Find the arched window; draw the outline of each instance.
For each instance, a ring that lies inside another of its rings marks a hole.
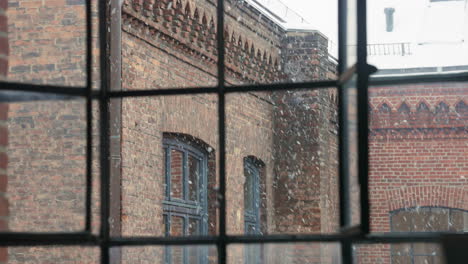
[[[260,194],[261,178],[261,174],[263,167],[263,163],[260,161],[252,157],[244,158],[244,174],[245,178],[244,187],[244,224],[245,234],[254,235],[258,235],[262,234],[260,221],[261,207],[261,198]],[[245,249],[245,263],[251,263],[255,264],[262,263],[263,259],[263,248],[259,245],[248,245]]]
[[[186,136],[175,136],[171,134],[170,136],[165,136],[163,142],[165,166],[164,165],[165,181],[165,198],[163,202],[163,211],[165,230],[165,236],[181,236],[206,235],[208,231],[208,215],[207,196],[208,154],[206,150],[190,137]],[[165,261],[167,263],[207,263],[206,254],[193,247],[193,250],[179,248],[171,250],[167,247]]]
[[[435,207],[420,207],[410,209],[394,211],[391,215],[390,223],[392,232],[442,232],[446,231],[457,232],[464,232],[468,231],[468,212],[458,209]],[[419,243],[413,243],[409,244],[398,244],[392,245],[392,263],[443,263],[441,247],[435,244]]]
[[[260,194],[259,190],[260,170],[253,160],[247,157],[244,161],[244,174],[245,178],[244,189],[244,212],[245,234],[261,234],[260,225]]]

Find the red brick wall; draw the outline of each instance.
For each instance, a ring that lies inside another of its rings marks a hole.
[[[9,134],[9,142],[7,150],[9,158],[8,169],[10,212],[10,230],[19,231],[81,231],[84,227],[85,161],[85,100],[34,101],[9,103],[7,126]],[[85,85],[85,12],[84,1],[67,0],[25,1],[9,1],[9,8],[6,14],[9,20],[8,32],[10,49],[8,76],[9,81],[43,84],[81,86]],[[59,248],[44,248],[35,247],[31,248],[8,248],[9,263],[56,262],[59,258],[66,262],[71,254]],[[98,255],[90,254],[80,258],[83,263],[90,263]],[[97,71],[97,64],[93,63],[94,70]],[[98,33],[94,30],[95,41]],[[99,79],[94,74],[94,81]]]
[[[63,85],[85,85],[85,79],[85,14],[84,1],[64,0],[38,0],[24,1],[14,0],[9,2],[10,8],[7,14],[9,19],[9,39],[11,50],[9,73],[8,79],[14,81]]]
[[[277,128],[308,118],[303,124],[312,130],[311,134],[287,135],[288,140],[296,139],[306,145],[313,141],[313,147],[305,146],[310,155],[302,157],[306,166],[298,172],[307,188],[300,184],[290,190],[308,205],[298,204],[295,210],[302,213],[296,220],[293,232],[330,232],[336,227],[336,119],[334,90],[292,95],[290,100],[310,100],[302,105],[310,108],[301,114],[293,113],[283,120],[275,119],[282,108],[280,101],[269,92],[261,93],[231,94],[226,97],[227,125],[227,209],[228,233],[244,234],[243,205],[243,162],[245,157],[253,156],[265,163],[262,225],[268,233],[283,232],[276,208],[281,205],[282,199],[274,200],[275,172],[276,164],[285,157],[282,153],[275,153],[275,134]],[[58,101],[44,101],[11,104],[7,130],[16,132],[10,139],[9,151],[11,160],[8,169],[11,173],[12,221],[14,230],[57,231],[75,230],[83,225],[84,165],[84,102]],[[214,172],[210,179],[210,234],[216,231],[216,192],[218,170],[217,99],[215,95],[190,95],[125,99],[122,100],[122,169],[122,235],[163,235],[162,223],[163,175],[162,137],[164,132],[187,134],[204,142],[214,150],[210,162]],[[169,87],[207,86],[216,84],[216,53],[214,49],[215,23],[212,19],[215,13],[214,3],[210,1],[197,1],[196,5],[176,2],[171,10],[167,11],[168,1],[124,1],[122,47],[122,78],[124,90]],[[50,1],[50,5],[41,1],[12,1],[10,15],[14,20],[10,30],[13,59],[10,68],[11,80],[37,83],[78,85],[83,83],[84,25],[78,18],[84,17],[82,1]],[[284,46],[283,38],[286,32],[265,18],[258,20],[258,11],[230,2],[225,32],[226,42],[227,79],[229,84],[269,82],[293,79],[279,69],[290,57],[281,57]],[[311,79],[331,78],[334,72],[329,69],[325,37],[313,32],[298,34],[298,39],[309,43],[303,47],[305,65],[313,68]],[[34,255],[26,249],[10,249],[11,263],[41,259],[46,262],[65,257],[58,251],[35,250]],[[124,251],[123,260],[154,258],[154,254],[161,255],[161,250],[134,249]],[[328,248],[320,246],[309,258],[324,261],[321,254],[328,254]],[[232,260],[241,261],[241,250],[230,254]],[[293,164],[293,154],[300,155],[302,149],[297,149],[286,156]],[[302,246],[289,251],[291,259],[294,251],[306,252],[307,247]],[[279,251],[271,247],[266,253]],[[314,157],[313,164],[305,159]],[[319,128],[313,126],[320,123],[325,125]],[[33,19],[39,23],[27,23]],[[331,192],[328,196],[320,192]]]
[[[312,100],[301,105],[307,108],[303,115],[291,108],[290,115],[280,118],[278,114],[282,109],[283,101],[271,93],[232,94],[227,96],[227,209],[228,233],[243,234],[243,159],[248,156],[253,156],[265,162],[265,208],[264,226],[267,233],[290,232],[328,232],[334,230],[337,224],[336,167],[336,129],[334,91],[297,94],[298,99]],[[124,235],[162,235],[162,208],[163,190],[159,183],[163,181],[162,170],[162,132],[171,132],[188,134],[202,140],[217,150],[217,125],[216,96],[173,96],[160,98],[128,99],[123,100],[123,210],[122,223]],[[123,89],[145,89],[161,87],[211,86],[216,83],[216,72],[213,46],[212,35],[201,36],[199,29],[200,20],[180,21],[186,19],[177,15],[188,3],[175,4],[175,8],[167,13],[150,1],[128,1],[124,3],[122,50],[123,60]],[[271,25],[262,23],[253,29],[246,26],[253,21],[249,10],[231,8],[232,14],[239,14],[243,22],[231,21],[228,13],[227,45],[228,79],[230,83],[275,81],[275,70],[271,69],[268,52],[265,57],[262,50],[250,49],[255,45],[260,46],[265,41],[260,39],[254,44],[249,40],[261,37],[277,41],[268,50],[278,50],[280,43],[276,31],[267,31]],[[274,168],[285,159],[291,158],[290,163],[297,165],[301,162],[292,160],[292,156],[302,153],[300,149],[288,152],[288,158],[284,152],[274,152],[275,144],[284,144],[275,139],[275,133],[282,127],[295,122],[316,131],[308,136],[305,130],[297,136],[290,134],[284,135],[290,140],[297,138],[317,161],[311,162],[304,155],[305,167],[297,172],[302,184],[290,184],[288,191],[301,198],[294,210],[298,215],[292,230],[281,229],[281,217],[292,216],[290,212],[282,216],[278,206],[285,206],[287,198],[272,198],[283,191],[274,188],[280,183],[274,178]],[[307,45],[296,47],[305,51],[303,61],[305,66],[317,65],[310,78],[329,78],[328,68],[320,68],[321,63],[328,58],[323,50],[326,39],[316,33],[297,33],[298,41],[307,41]],[[209,1],[197,1],[197,7],[201,21],[203,16],[211,17],[214,8]],[[241,261],[242,248],[229,253],[233,261]],[[136,254],[152,254],[132,250],[125,252],[124,259],[129,259]],[[327,124],[320,133],[315,127],[316,122]],[[320,196],[320,191],[333,191],[330,196]],[[315,148],[308,148],[309,140],[314,142]],[[328,216],[321,221],[320,212]],[[302,201],[311,201],[311,205],[304,205]],[[247,47],[238,42],[247,40]],[[289,98],[296,101],[294,92]],[[314,218],[309,217],[310,212],[314,212]],[[255,71],[249,70],[248,67],[256,67]],[[314,176],[317,181],[308,181]],[[168,3],[162,1],[164,9]],[[217,225],[215,219],[210,225]],[[321,256],[313,255],[317,260]],[[310,99],[315,96],[320,99]],[[323,168],[321,175],[319,167]]]
[[[468,135],[468,112],[466,106],[468,98],[468,85],[464,83],[426,84],[386,87],[374,87],[370,89],[371,124],[370,131],[370,174],[371,226],[372,232],[391,232],[390,221],[390,211],[405,208],[415,208],[423,206],[446,207],[468,210],[468,147],[467,143]],[[389,263],[389,247],[384,245],[380,251],[376,251],[374,246],[369,248],[364,247],[360,248],[360,255],[362,263]],[[426,104],[429,108],[418,107],[422,103]],[[377,255],[385,255],[378,262]],[[449,109],[440,106],[446,104]],[[402,106],[404,102],[408,107]]]

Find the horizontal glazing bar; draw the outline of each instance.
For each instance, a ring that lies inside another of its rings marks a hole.
[[[20,232],[8,232],[10,233],[0,232],[0,246],[30,246],[53,245],[98,245],[98,239],[94,236],[89,233],[84,232],[74,233],[42,233]]]
[[[86,87],[78,87],[62,86],[42,85],[26,84],[22,83],[4,82],[0,82],[0,90],[13,90],[17,92],[19,91],[45,93],[50,93],[66,95],[84,96],[88,95],[88,91],[87,91]]]
[[[303,89],[311,89],[326,88],[335,87],[338,83],[335,81],[321,81],[319,82],[310,82],[298,83],[278,84],[252,85],[233,86],[225,90],[225,93],[233,93],[257,91],[273,91],[280,90]],[[195,87],[193,88],[187,88],[165,89],[143,90],[119,91],[113,91],[109,92],[109,97],[114,98],[130,97],[151,96],[174,95],[194,94],[213,93],[218,93],[219,89],[218,87]]]
[[[411,75],[403,76],[371,76],[369,84],[371,86],[381,86],[399,84],[411,84],[420,83],[443,82],[459,82],[468,81],[468,73],[464,72],[464,73],[439,74],[437,75],[417,75],[409,76]]]
[[[213,236],[209,237],[127,237],[111,238],[108,242],[111,247],[128,246],[171,245],[185,245],[216,244],[223,239],[225,243],[229,244],[238,243],[242,244],[263,243],[313,242],[340,242],[347,241],[360,244],[398,243],[419,242],[440,242],[446,236],[468,237],[468,234],[453,234],[433,232],[429,233],[419,233],[415,232],[409,233],[402,232],[400,233],[390,233],[374,234],[366,236],[361,236],[358,234],[352,234],[302,235],[291,235],[283,234],[279,235],[257,236],[226,236],[225,238]],[[0,233],[0,246],[32,246],[55,245],[74,245],[97,246],[103,243],[98,237],[87,233]]]

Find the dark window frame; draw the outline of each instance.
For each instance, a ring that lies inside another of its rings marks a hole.
[[[183,236],[189,236],[190,220],[198,221],[197,232],[196,236],[208,235],[208,154],[203,147],[193,140],[188,139],[189,137],[185,135],[166,134],[163,138],[164,166],[164,174],[165,182],[164,187],[163,218],[165,229],[165,236],[169,237],[171,222],[173,216],[183,218]],[[172,150],[182,153],[182,198],[183,199],[171,197],[171,168],[171,154]],[[189,156],[194,157],[199,163],[199,173],[197,181],[197,200],[193,202],[190,198],[189,183]],[[208,263],[207,252],[204,248],[198,254],[198,263]],[[172,263],[172,249],[169,247],[165,247],[165,255],[164,259],[165,263]],[[183,263],[189,263],[189,249],[184,247],[182,251],[182,257]]]
[[[261,181],[261,168],[257,162],[251,158],[244,158],[244,173],[245,179],[244,190],[244,229],[247,235],[249,226],[253,226],[256,232],[252,234],[261,234],[262,232],[260,220],[261,208],[261,199],[260,195]],[[248,170],[251,172],[250,176],[252,177],[251,182],[251,186],[252,194],[246,193],[246,186],[245,186],[248,182],[248,177],[245,172]],[[245,207],[246,204],[245,201],[246,196],[251,196],[251,200],[252,212],[248,212],[248,211]]]
[[[262,235],[262,231],[264,227],[261,222],[262,206],[261,188],[262,184],[263,171],[265,166],[263,162],[252,156],[244,157],[244,175],[245,179],[244,188],[244,231],[245,235]],[[253,264],[259,264],[264,262],[264,249],[263,245],[247,245],[244,249],[244,263]],[[246,198],[250,195],[251,205],[252,209],[250,213],[246,208]],[[250,182],[251,184],[250,189],[252,193],[247,193],[246,185]],[[253,231],[251,233],[249,229],[253,227]],[[248,176],[252,177],[249,182]],[[245,172],[249,171],[249,173]]]
[[[377,69],[367,63],[367,4],[365,0],[356,0],[356,13],[349,17],[348,0],[338,0],[339,58],[338,68],[339,76],[337,80],[273,84],[262,84],[242,85],[226,87],[225,80],[225,41],[223,32],[219,31],[216,39],[217,51],[217,70],[218,84],[214,87],[189,87],[169,89],[130,90],[126,91],[116,90],[110,85],[121,77],[112,76],[109,65],[112,59],[109,47],[117,43],[109,43],[111,39],[108,28],[113,25],[110,9],[115,8],[120,11],[119,1],[110,0],[112,6],[107,5],[108,1],[98,1],[99,39],[100,90],[93,90],[92,64],[93,60],[92,15],[91,0],[86,0],[86,87],[73,87],[16,83],[1,81],[0,101],[4,102],[50,100],[70,100],[82,98],[86,99],[87,124],[86,173],[86,201],[85,226],[82,232],[60,233],[0,232],[0,246],[30,246],[65,245],[96,246],[100,248],[100,263],[105,264],[111,263],[111,249],[125,246],[216,245],[218,250],[218,263],[225,264],[227,260],[227,245],[237,243],[335,242],[341,244],[341,253],[344,263],[352,262],[352,244],[369,243],[441,242],[443,233],[417,234],[408,233],[396,234],[370,234],[369,218],[370,214],[368,182],[369,163],[368,150],[368,85],[386,85],[440,82],[451,82],[468,81],[468,74],[464,73],[373,78],[369,77]],[[292,235],[288,234],[256,236],[230,235],[226,232],[226,119],[225,99],[227,93],[238,93],[302,89],[326,89],[337,86],[339,94],[339,128],[340,222],[341,230],[336,234],[312,234]],[[110,116],[111,110],[110,99],[191,94],[218,94],[219,174],[218,182],[219,186],[217,199],[219,203],[218,225],[220,231],[213,236],[176,238],[172,237],[114,237],[111,222],[111,185],[114,181],[111,177],[110,134],[112,130]],[[348,169],[350,165],[347,145],[350,139],[346,129],[349,121],[345,108],[348,100],[346,91],[352,82],[353,76],[357,76],[356,83],[350,86],[357,88],[358,93],[357,112],[358,134],[358,165],[360,188],[360,225],[354,226],[350,224],[351,207],[349,203],[349,176]],[[97,235],[92,232],[92,171],[93,155],[92,132],[94,101],[99,102],[100,164],[99,168],[100,188],[100,229]],[[347,48],[353,44],[348,42],[348,23],[357,25],[357,62],[348,64]],[[225,4],[223,0],[217,0],[216,28],[225,29],[224,12]]]

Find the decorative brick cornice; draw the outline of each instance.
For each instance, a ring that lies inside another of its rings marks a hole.
[[[416,103],[412,103],[404,101],[399,101],[397,105],[384,100],[379,101],[375,106],[370,105],[370,131],[372,136],[396,138],[418,138],[422,135],[427,135],[431,138],[464,137],[468,137],[468,110],[467,105],[464,100],[458,100],[451,103],[447,100],[439,100],[432,104],[423,98],[419,98]]]
[[[189,1],[155,0],[133,0],[130,2],[126,1],[123,8],[123,24],[124,30],[155,45],[154,41],[162,41],[165,45],[157,45],[157,47],[165,49],[174,49],[186,55],[203,61],[204,67],[215,66],[217,58],[216,39],[216,20],[215,15],[201,7]],[[227,72],[233,77],[242,82],[273,82],[286,79],[284,73],[279,70],[279,56],[257,47],[252,39],[231,29],[236,27],[227,23],[224,31],[226,54],[226,64]]]

